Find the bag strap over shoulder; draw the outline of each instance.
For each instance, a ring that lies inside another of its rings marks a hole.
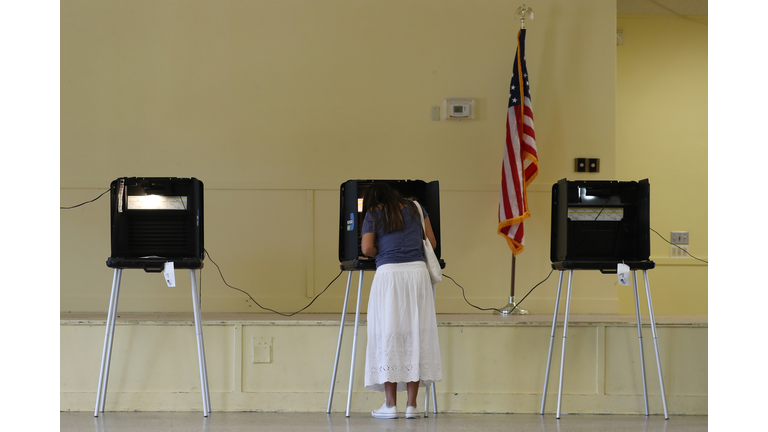
[[[427,239],[426,234],[425,221],[423,216],[421,204],[416,201],[415,200],[413,201],[419,213],[421,222],[421,226],[422,230],[421,229],[422,235],[422,239],[425,240]]]

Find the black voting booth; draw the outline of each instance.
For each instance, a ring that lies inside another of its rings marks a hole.
[[[104,411],[118,299],[123,269],[141,269],[150,273],[173,272],[165,266],[170,262],[174,268],[189,268],[190,276],[201,383],[204,417],[211,412],[197,282],[195,270],[203,267],[204,243],[203,183],[195,178],[157,177],[127,177],[115,179],[110,186],[111,255],[106,263],[114,272],[97,393],[95,416]]]
[[[640,269],[643,273],[656,355],[664,416],[668,416],[649,281],[647,271],[654,268],[656,264],[650,259],[650,185],[647,179],[637,181],[570,181],[562,179],[552,186],[551,217],[551,239],[550,256],[552,268],[559,271],[559,277],[540,414],[544,413],[554,339],[564,274],[568,270],[568,284],[561,356],[559,389],[556,416],[560,418],[563,383],[563,376],[573,275],[573,270],[598,270],[604,274],[617,274],[619,265],[626,265],[633,281],[645,407],[645,414],[649,414],[637,280],[636,271]]]
[[[402,197],[412,199],[420,203],[426,210],[437,244],[435,252],[442,268],[445,268],[445,263],[441,256],[439,181],[426,182],[421,180],[348,180],[340,185],[339,248],[339,258],[341,270],[348,271],[348,278],[331,383],[328,403],[326,412],[331,413],[332,403],[340,352],[353,272],[360,271],[359,277],[354,334],[347,403],[346,416],[350,416],[353,381],[360,312],[360,301],[362,292],[363,276],[365,271],[376,271],[375,259],[360,259],[363,255],[361,247],[362,225],[365,213],[362,207],[362,201],[367,189],[375,183],[386,183],[398,192]],[[435,385],[431,384],[433,413],[437,414]],[[427,416],[430,392],[426,393],[424,415]]]
[[[361,247],[362,225],[365,214],[362,208],[362,201],[367,189],[375,183],[386,183],[398,192],[402,197],[412,199],[419,202],[427,212],[433,232],[437,241],[435,253],[443,269],[446,263],[441,259],[440,222],[440,206],[439,181],[426,182],[419,180],[348,180],[340,185],[339,250],[339,259],[342,270],[375,270],[375,262],[372,260],[358,259],[363,256]]]
[[[605,273],[615,273],[617,263],[630,261],[640,268],[653,269],[653,262],[649,261],[650,253],[650,186],[647,179],[638,182],[602,181],[569,181],[562,179],[552,186],[552,228],[550,257],[554,268],[559,270],[568,268],[595,269]]]
[[[204,256],[203,182],[195,178],[144,178],[134,177],[116,179],[111,185],[110,217],[111,221],[111,255],[107,261],[107,266],[114,268],[139,268],[149,272],[161,272],[165,262],[173,262],[175,268],[202,268]]]

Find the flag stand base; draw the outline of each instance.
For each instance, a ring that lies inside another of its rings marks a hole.
[[[525,315],[529,314],[529,312],[516,306],[515,297],[511,295],[508,305],[498,311],[494,311],[493,314],[510,315]]]

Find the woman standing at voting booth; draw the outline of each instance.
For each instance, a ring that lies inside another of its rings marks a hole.
[[[376,258],[376,273],[372,284],[367,311],[367,341],[365,376],[365,388],[385,392],[385,401],[381,408],[372,411],[373,416],[379,418],[398,418],[396,403],[397,392],[407,390],[406,418],[418,418],[422,414],[418,412],[416,400],[419,386],[425,387],[442,380],[442,374],[432,284],[424,259],[421,218],[416,203],[402,197],[391,187],[383,183],[375,183],[365,192],[362,208],[366,211],[363,223],[361,245],[364,255]],[[436,241],[426,212],[422,207],[426,236],[434,249]]]

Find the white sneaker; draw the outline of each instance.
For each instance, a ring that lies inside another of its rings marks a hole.
[[[413,419],[420,418],[421,414],[415,406],[408,406],[406,407],[406,411],[405,418],[408,419]]]
[[[385,401],[381,408],[372,411],[372,416],[375,418],[380,418],[397,419],[398,417],[397,406],[387,406]]]

